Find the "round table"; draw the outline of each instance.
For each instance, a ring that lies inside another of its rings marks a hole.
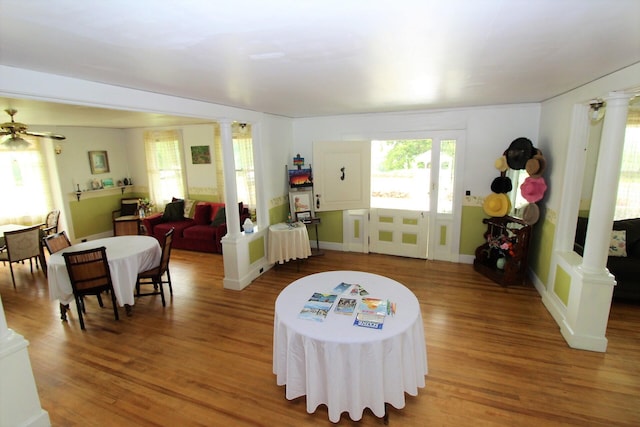
[[[428,371],[424,329],[418,300],[411,291],[397,281],[375,274],[352,271],[333,271],[310,275],[295,281],[286,287],[277,298],[275,306],[273,356],[273,371],[277,378],[277,385],[286,385],[286,399],[293,399],[306,395],[307,411],[312,414],[320,404],[327,404],[330,422],[338,422],[342,412],[347,411],[353,421],[361,420],[363,409],[369,407],[377,417],[385,417],[385,402],[399,409],[405,406],[405,393],[417,396],[418,388],[425,386],[425,376]],[[398,304],[396,314],[385,318],[383,328],[379,330],[353,326],[355,315],[335,314],[334,308],[341,296],[353,298],[348,294],[339,295],[323,323],[298,318],[301,309],[314,292],[329,293],[342,282],[361,285],[373,298],[388,299]]]
[[[159,265],[162,251],[158,242],[154,237],[146,236],[118,236],[84,242],[67,247],[51,255],[48,264],[48,276],[50,300],[59,300],[62,305],[68,304],[74,300],[72,288],[62,253],[105,247],[115,294],[120,306],[134,305],[134,291],[138,273],[151,269]]]
[[[301,259],[305,259],[311,256],[311,250],[307,228],[302,222],[297,222],[290,225],[286,223],[280,223],[274,224],[269,227],[268,244],[268,258],[270,263],[277,263],[282,264],[290,260]]]

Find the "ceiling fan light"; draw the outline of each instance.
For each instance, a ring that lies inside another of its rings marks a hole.
[[[15,150],[28,148],[30,146],[30,142],[16,135],[13,135],[8,137],[1,143],[3,148]]]

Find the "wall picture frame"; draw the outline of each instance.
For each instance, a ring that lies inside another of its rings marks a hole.
[[[108,157],[107,151],[88,151],[91,174],[99,174],[106,173],[110,172]]]
[[[313,215],[313,202],[312,191],[291,191],[289,194],[289,199],[292,218],[297,218],[297,213],[305,212],[309,212],[312,217]]]
[[[210,148],[207,144],[203,146],[191,146],[192,164],[211,164],[211,159]]]

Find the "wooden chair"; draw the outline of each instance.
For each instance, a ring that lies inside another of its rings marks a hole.
[[[121,201],[120,209],[112,211],[112,219],[125,218],[133,218],[138,216],[139,203],[139,199],[135,198],[122,198]]]
[[[87,312],[82,298],[86,295],[95,295],[99,297],[101,292],[106,291],[110,292],[115,319],[119,321],[119,317],[106,252],[105,246],[98,248],[74,252],[66,252],[62,254],[65,260],[66,267],[69,275],[78,312],[81,329],[85,329],[83,314]]]
[[[60,213],[56,208],[48,213],[46,218],[45,223],[42,228],[42,235],[45,236],[57,233],[58,229],[58,225]]]
[[[38,267],[38,260],[41,260],[44,269],[42,246],[40,239],[40,235],[41,225],[36,225],[25,229],[14,231],[4,232],[6,249],[5,251],[0,252],[0,261],[9,262],[14,289],[16,286],[13,268],[13,264],[29,259],[31,273],[33,274],[33,260],[35,257],[36,263],[36,267]]]
[[[141,222],[139,218],[120,217],[120,218],[113,219],[113,228],[114,236],[135,235],[140,234],[140,228]]]
[[[43,242],[47,249],[50,255],[64,248],[71,246],[71,243],[64,230],[54,234],[48,235],[43,238]]]
[[[171,228],[171,230],[165,234],[160,264],[156,267],[138,274],[136,285],[136,296],[161,295],[162,305],[166,306],[163,288],[163,284],[168,284],[171,296],[173,295],[172,286],[169,268],[169,263],[174,232],[174,228]],[[153,291],[141,293],[141,285],[153,285]],[[166,280],[162,279],[166,272]]]

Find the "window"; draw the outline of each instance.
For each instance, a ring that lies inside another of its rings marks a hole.
[[[243,203],[245,207],[248,207],[251,212],[255,212],[256,204],[255,173],[254,167],[252,138],[249,130],[245,129],[243,131],[233,135],[233,143],[235,166],[237,193],[238,201]]]
[[[616,206],[613,220],[617,220],[640,217],[640,198],[637,196],[640,192],[640,109],[630,109],[628,115],[619,181]]]
[[[144,132],[145,147],[149,184],[149,189],[150,197],[158,207],[163,208],[173,197],[180,198],[185,198],[186,193],[185,188],[185,183],[183,171],[182,148],[181,140],[179,132],[175,130],[169,130],[165,131],[148,131]]]
[[[14,150],[0,148],[0,180],[3,184],[3,197],[5,201],[0,212],[0,223],[15,223],[29,225],[43,221],[48,211],[52,209],[48,175],[40,149],[39,141],[35,138],[22,137],[31,143],[26,149]]]

